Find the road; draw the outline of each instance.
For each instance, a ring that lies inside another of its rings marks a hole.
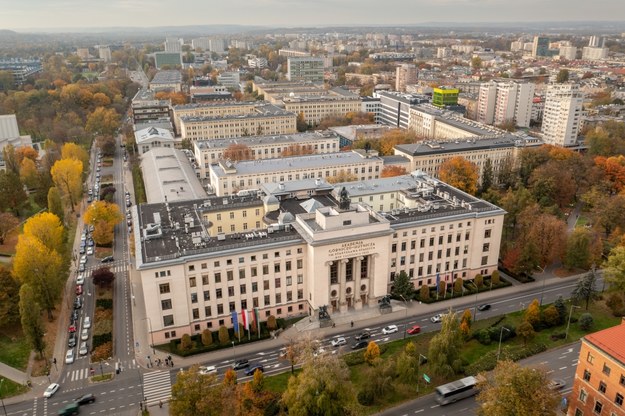
[[[563,379],[566,383],[565,387],[561,391],[562,396],[571,392],[580,346],[580,341],[571,345],[548,351],[520,361],[523,366],[533,366],[546,368],[549,375],[552,379]],[[408,402],[379,414],[381,416],[405,416],[412,415],[445,416],[474,414],[477,407],[477,403],[474,396],[446,406],[440,406],[434,399],[434,394],[428,395]]]

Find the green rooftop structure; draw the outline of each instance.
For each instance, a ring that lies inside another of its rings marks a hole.
[[[440,108],[443,108],[447,106],[458,105],[458,98],[459,90],[455,88],[440,87],[438,88],[434,88],[433,91],[432,104]]]

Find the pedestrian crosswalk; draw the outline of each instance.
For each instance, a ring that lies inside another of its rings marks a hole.
[[[92,375],[100,375],[100,368],[96,365],[87,368],[77,369],[68,371],[63,381],[64,382],[73,382],[82,380],[86,379]],[[127,370],[138,368],[137,362],[133,359],[125,362],[124,361],[120,362],[121,367],[122,371]],[[111,371],[108,365],[104,370],[105,373]]]
[[[148,406],[156,405],[160,401],[167,401],[171,396],[171,376],[169,371],[163,371],[159,370],[143,374],[143,383],[144,399],[147,403]]]
[[[128,270],[128,264],[122,261],[117,261],[113,263],[97,264],[87,267],[87,272],[92,272],[103,267],[108,267],[111,272],[116,273],[120,273],[124,272]]]

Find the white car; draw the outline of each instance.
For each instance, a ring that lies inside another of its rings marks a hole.
[[[331,345],[334,347],[343,346],[341,345],[346,345],[347,343],[346,339],[344,337],[340,337],[331,341]]]
[[[56,383],[53,383],[49,385],[44,392],[43,397],[45,398],[49,398],[51,397],[59,390],[60,386],[60,385]]]
[[[88,346],[86,342],[81,342],[80,349],[79,348],[79,353],[82,357],[83,356],[88,354]]]
[[[82,273],[77,276],[76,283],[78,285],[83,285],[85,281],[84,273],[83,275]]]
[[[83,328],[81,332],[81,340],[85,341],[88,340],[89,336],[89,332],[87,328]]]
[[[385,327],[382,329],[382,333],[385,335],[393,333],[398,332],[398,327],[395,325],[390,325],[386,327]]]
[[[88,256],[85,255],[81,256],[80,260],[80,264],[86,264],[87,262],[87,257]]]
[[[442,321],[443,314],[437,314],[430,318],[431,322],[434,323],[438,323]]]
[[[91,327],[91,325],[90,316],[85,316],[83,323],[83,329],[87,329]]]
[[[93,247],[88,247],[86,253],[88,255],[92,255],[94,254],[94,250]]]
[[[214,366],[200,366],[199,368],[199,372],[201,375],[216,374],[217,372],[217,368]]]
[[[65,358],[65,363],[67,364],[71,364],[74,362],[75,358],[75,356],[73,348],[69,349],[68,348]]]

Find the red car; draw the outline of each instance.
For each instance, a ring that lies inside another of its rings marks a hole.
[[[69,328],[69,333],[75,333],[76,331],[76,326],[74,325],[70,325]]]
[[[411,335],[417,334],[420,333],[421,328],[420,327],[419,325],[415,325],[413,326],[407,330],[407,333]]]
[[[82,285],[77,285],[75,290],[76,294],[77,295],[81,295],[83,291]]]

